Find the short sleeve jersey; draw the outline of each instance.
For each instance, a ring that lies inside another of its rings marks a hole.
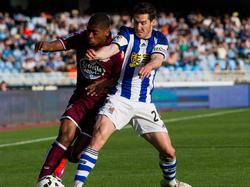
[[[112,90],[111,94],[117,95],[136,101],[150,103],[151,101],[152,92],[154,87],[154,79],[156,74],[156,70],[152,70],[149,78],[145,78],[141,80],[138,75],[141,66],[143,66],[149,62],[152,54],[157,53],[162,54],[166,58],[168,46],[168,41],[166,37],[161,32],[153,30],[150,39],[141,39],[137,37],[133,28],[122,26],[118,34],[112,42],[118,45],[121,51],[124,51],[124,58],[120,76],[118,82],[117,86]]]
[[[103,60],[102,62],[100,61],[89,62],[85,57],[86,50],[91,48],[88,43],[87,36],[87,31],[76,32],[59,39],[63,46],[66,51],[72,49],[76,50],[77,72],[77,79],[76,88],[74,94],[74,99],[83,98],[88,99],[94,102],[107,95],[106,93],[102,93],[97,96],[87,96],[85,88],[89,85],[93,83],[97,80],[104,79],[108,79],[112,77],[119,77],[120,72],[122,63],[122,59],[123,57],[121,52],[115,55],[108,59]],[[110,35],[105,42],[103,46],[111,44],[112,39]],[[97,48],[93,48],[94,50],[99,49]]]

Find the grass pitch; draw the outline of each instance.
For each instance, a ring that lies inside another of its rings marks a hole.
[[[177,178],[192,184],[193,187],[250,187],[250,144],[250,109],[232,109],[216,110],[205,109],[197,110],[161,113],[162,118],[166,123],[173,143],[177,151]],[[158,153],[145,141],[136,135],[131,128],[127,128],[114,134],[104,148],[99,156],[99,159],[94,170],[90,175],[86,187],[160,187],[159,182],[162,176],[161,172],[158,166]],[[57,135],[58,126],[51,127],[33,128],[9,132],[0,132],[0,187],[30,187],[35,186],[36,178],[38,174],[49,145],[53,142],[52,138],[42,142],[43,138],[52,137]],[[66,187],[71,187],[76,168],[76,164],[68,164],[66,170],[65,177],[63,182]],[[10,143],[18,143],[18,145],[13,145]]]

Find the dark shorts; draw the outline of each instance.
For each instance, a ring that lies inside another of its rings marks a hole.
[[[93,133],[93,129],[96,121],[96,119],[99,109],[103,104],[104,98],[96,99],[98,98],[88,98],[72,99],[72,97],[65,111],[61,117],[61,120],[65,119],[70,119],[77,126],[81,133],[82,133],[90,137],[91,137]]]

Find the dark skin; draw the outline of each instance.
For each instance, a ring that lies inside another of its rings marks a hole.
[[[87,28],[88,37],[88,41],[91,47],[98,47],[102,45],[103,45],[110,33],[110,28],[106,28],[96,25],[88,25]],[[63,46],[59,40],[55,40],[50,42],[43,41],[37,42],[35,45],[35,52],[43,51],[45,52],[49,52],[64,51],[64,47]]]
[[[75,125],[71,120],[67,119],[62,119],[57,140],[59,142],[66,147],[68,147],[74,142],[73,148],[71,153],[75,160],[79,160],[80,153],[84,147],[88,145],[90,141],[90,137],[83,135],[78,136],[79,131]],[[92,24],[87,26],[87,38],[90,46],[94,48],[98,47],[103,45],[110,33],[110,28],[108,27],[106,28],[100,25],[96,25]],[[110,88],[116,83],[116,79],[110,79],[106,80],[100,80],[96,81],[84,89],[88,90],[87,95],[94,96],[101,92],[107,92],[109,88]],[[62,44],[59,40],[55,40],[50,42],[44,41],[37,42],[35,45],[35,52],[39,52],[41,51],[46,52],[50,52],[63,51],[65,50]]]

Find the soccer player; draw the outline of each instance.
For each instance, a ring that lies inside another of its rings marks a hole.
[[[164,176],[160,184],[163,187],[190,187],[190,185],[176,180],[176,156],[174,147],[172,146],[168,132],[155,107],[151,100],[153,88],[153,83],[157,68],[159,68],[167,56],[168,41],[164,35],[160,32],[153,30],[156,20],[156,10],[151,4],[142,2],[136,5],[133,12],[134,24],[134,28],[130,28],[122,26],[118,34],[110,45],[103,47],[98,50],[88,50],[85,57],[91,60],[105,59],[122,51],[125,53],[122,69],[117,85],[111,92],[104,105],[100,110],[99,115],[94,130],[93,136],[88,147],[83,150],[75,177],[74,187],[80,187],[84,185],[87,177],[94,167],[98,158],[98,154],[101,149],[113,132],[122,128],[131,121],[133,129],[138,133],[156,148],[159,152],[160,167]]]
[[[56,40],[49,42],[42,41],[37,43],[35,47],[36,52],[41,51],[48,52],[59,51],[63,51],[72,49],[76,50],[77,70],[77,84],[73,94],[64,113],[61,118],[61,124],[58,135],[55,141],[49,151],[38,178],[40,179],[47,175],[51,175],[57,169],[56,175],[60,176],[63,172],[64,166],[57,168],[62,159],[67,155],[67,150],[77,136],[81,138],[76,141],[77,145],[81,147],[80,151],[88,144],[92,135],[93,127],[99,107],[102,106],[107,94],[106,89],[109,89],[116,83],[120,73],[122,62],[122,53],[118,53],[118,54],[109,58],[105,59],[101,62],[98,60],[91,62],[85,58],[85,52],[89,49],[94,49],[96,50],[101,47],[110,44],[112,40],[110,28],[110,18],[105,14],[99,13],[92,16],[89,21],[87,26],[87,30],[77,32]],[[73,159],[72,156],[72,150],[69,156],[69,160],[78,161],[76,157],[79,152],[80,156],[79,148],[76,147],[73,152]]]

